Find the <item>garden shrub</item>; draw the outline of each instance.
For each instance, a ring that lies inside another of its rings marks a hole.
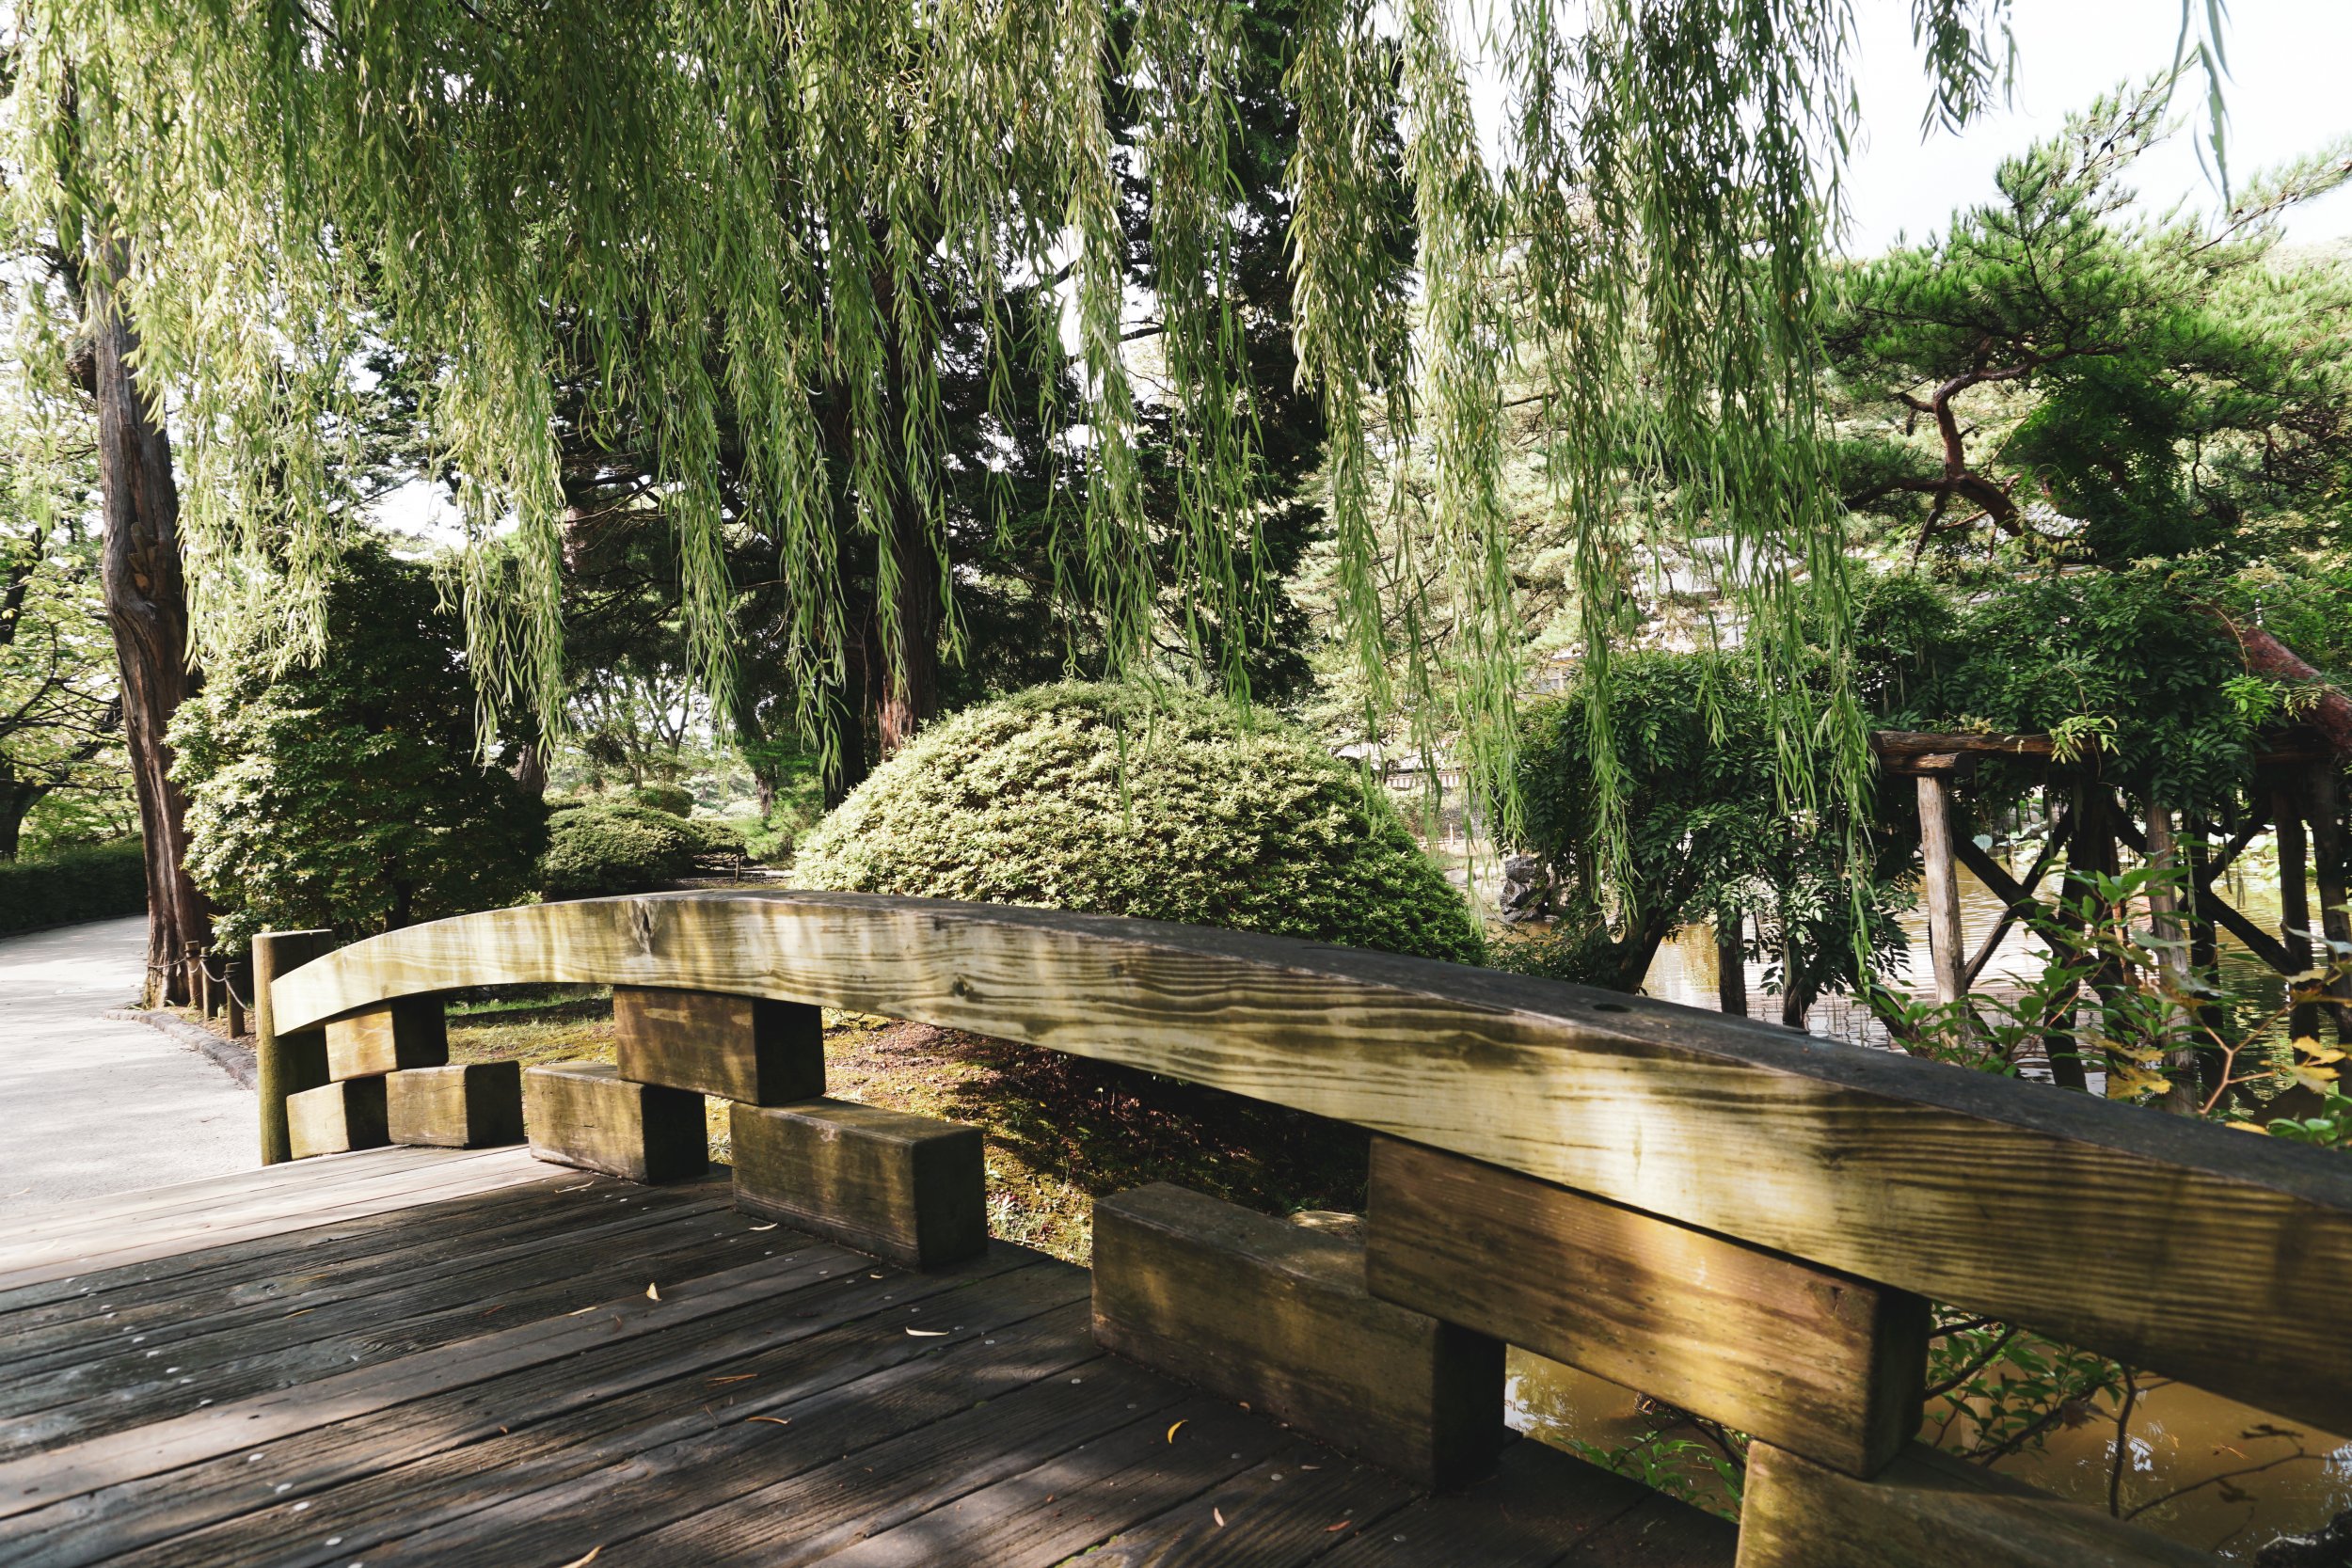
[[[140,914],[146,908],[146,882],[141,841],[133,838],[97,846],[74,847],[42,858],[0,862],[0,935],[84,922]]]
[[[637,787],[630,792],[630,800],[635,805],[660,811],[681,817],[690,816],[695,801],[691,792],[683,787],[672,784],[649,784]]]
[[[1465,901],[1382,800],[1368,799],[1355,773],[1306,735],[1263,713],[1247,716],[1217,699],[1068,683],[1031,690],[941,721],[897,752],[803,842],[796,878],[809,887],[958,898],[1133,916],[1279,934],[1458,961],[1478,961],[1484,942]]]
[[[598,801],[559,809],[548,819],[549,846],[538,863],[538,879],[543,895],[551,899],[611,895],[644,891],[691,874],[707,837],[684,818],[648,807]]]

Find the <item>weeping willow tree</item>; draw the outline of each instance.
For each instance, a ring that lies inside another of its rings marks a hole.
[[[845,663],[840,529],[933,547],[877,552],[884,645],[896,641],[894,574],[935,572],[952,638],[954,583],[942,553],[937,311],[979,311],[1004,419],[1015,386],[1077,388],[1042,416],[1083,499],[1055,527],[1054,570],[1089,607],[1113,673],[1162,667],[1170,641],[1192,651],[1200,679],[1241,686],[1240,643],[1201,629],[1246,625],[1238,586],[1264,487],[1230,271],[1236,0],[44,0],[16,11],[5,143],[16,223],[74,254],[107,258],[107,318],[136,324],[138,385],[178,439],[193,657],[262,626],[293,659],[318,649],[356,391],[349,367],[380,340],[428,373],[423,415],[453,475],[471,541],[460,588],[485,710],[553,725],[562,711],[562,495],[551,386],[586,387],[580,421],[645,443],[679,561],[683,623],[699,675],[722,705],[731,686],[727,518],[753,515],[776,549],[782,650],[808,732]],[[1300,125],[1290,182],[1297,359],[1324,405],[1343,616],[1373,695],[1454,735],[1508,807],[1518,637],[1500,497],[1502,374],[1523,348],[1540,356],[1553,501],[1571,529],[1590,658],[1603,685],[1629,516],[1638,535],[1729,535],[1745,633],[1790,801],[1863,784],[1866,737],[1842,677],[1842,537],[1812,392],[1826,239],[1852,119],[1847,0],[1512,0],[1479,27],[1437,0],[1313,0],[1302,8],[1286,82]],[[1994,90],[2001,0],[1914,0],[1937,116],[1963,120]],[[1155,385],[1142,390],[1128,351],[1121,176],[1148,189],[1159,331]],[[1147,399],[1165,404],[1181,482],[1172,514],[1146,515],[1136,446]],[[1416,288],[1396,289],[1386,221],[1403,197],[1416,225]],[[1486,45],[1509,103],[1500,128],[1480,126],[1471,52]],[[1130,167],[1104,108],[1119,71],[1139,116]],[[1407,506],[1421,512],[1412,562],[1385,555],[1381,522]],[[1058,356],[1075,374],[1015,376],[1021,355]],[[1424,496],[1382,481],[1417,464],[1433,477]],[[1605,721],[1591,748],[1613,790]],[[741,447],[719,483],[722,432]]]

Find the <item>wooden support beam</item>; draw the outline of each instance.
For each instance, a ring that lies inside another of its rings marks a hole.
[[[2069,817],[2058,818],[2022,884],[1999,862],[1966,834],[1952,839],[1953,851],[1959,862],[2004,901],[2003,915],[1963,973],[1963,990],[1972,987],[2014,921],[2025,917],[2048,922],[2050,914],[2038,896],[2040,883],[2066,839]]]
[[[1944,772],[1922,768],[1916,779],[1921,827],[1924,887],[1932,965],[1938,1002],[1947,1005],[1956,1003],[1965,994],[1959,887],[1953,861],[1954,838],[1949,784]]]
[[[818,1099],[789,1106],[763,1107],[739,1102],[732,1107],[732,1154],[736,1205],[910,1267],[933,1269],[963,1260],[986,1250],[987,1229],[983,1134],[975,1127],[845,1101]]]
[[[328,1070],[335,1079],[376,1076],[399,1070],[439,1066],[448,1062],[448,1044],[442,1003],[436,996],[412,996],[329,1022],[325,1029]]]
[[[1487,1336],[1371,1296],[1366,1291],[1363,1244],[1341,1235],[1272,1218],[1169,1184],[1157,1183],[1096,1201],[1093,1234],[1094,1323],[1097,1341],[1120,1354],[1193,1382],[1427,1486],[1461,1485],[1490,1469],[1502,1439],[1503,1346]]]
[[[2278,966],[2283,973],[2299,975],[2312,970],[2314,954],[2309,895],[2309,850],[2302,816],[2307,804],[2301,791],[2281,787],[2273,794],[2273,808],[2277,828],[2277,856],[2280,891],[2280,948],[2285,961]],[[2296,1004],[2290,1013],[2290,1029],[2296,1037],[2314,1037],[2319,1026],[2319,1008],[2315,1003]]]
[[[397,1144],[461,1148],[487,1147],[521,1141],[524,1127],[519,1063],[513,1061],[419,1068],[395,1071],[386,1078],[389,1140]]]
[[[614,987],[613,997],[617,1060],[621,1077],[695,1091],[750,1104],[767,1106],[817,1098],[825,1090],[821,1010],[814,1006],[738,995],[658,988]]]
[[[2216,894],[2208,892],[2200,902],[2199,912],[2233,935],[2265,964],[2281,974],[2294,974],[2307,972],[2309,963],[2297,965],[2288,948]]]
[[[290,1096],[286,1102],[292,1157],[298,1160],[318,1155],[385,1147],[389,1142],[386,1081],[379,1077],[331,1082]]]
[[[1857,1480],[1760,1441],[1750,1449],[1736,1568],[2215,1568],[2215,1558],[2081,1505],[2068,1503],[2000,1475],[1915,1443],[1876,1480]]]
[[[1889,772],[1905,772],[1920,765],[1947,766],[1935,760],[1962,756],[2000,756],[2046,759],[2054,755],[2054,737],[2045,734],[1980,735],[1964,732],[1939,733],[1933,732],[1881,731],[1872,733],[1871,745]]]
[[[524,1072],[525,1122],[532,1153],[539,1159],[596,1170],[643,1183],[699,1178],[708,1166],[707,1137],[703,1097],[687,1091],[622,1080],[612,1064],[578,1062],[534,1066]]]
[[[2318,895],[2320,931],[2328,943],[2352,943],[2352,913],[2346,912],[2352,895],[2346,884],[2352,871],[2347,865],[2344,837],[2340,822],[2342,804],[2334,757],[2309,766],[2307,790],[2310,802],[2307,816]],[[2329,1004],[2339,1044],[2352,1044],[2352,974],[2334,980],[2329,992],[2339,1000]]]
[[[1627,1209],[1530,1178],[1396,1139],[1375,1138],[1372,1156],[1366,1275],[1370,1293],[1550,1357],[1860,1477],[1881,1471],[1914,1435],[1921,1417],[1930,1312],[1920,1298]]]
[[[274,999],[278,978],[332,950],[334,939],[331,929],[257,933],[251,943],[255,1006],[257,1087],[261,1163],[265,1165],[293,1159],[286,1102],[289,1096],[328,1083],[324,1030],[314,1026],[279,1034],[275,1025]]]

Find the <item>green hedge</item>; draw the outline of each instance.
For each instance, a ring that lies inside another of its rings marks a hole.
[[[803,842],[794,870],[803,886],[1041,906],[1296,936],[1342,944],[1475,963],[1483,955],[1482,936],[1463,898],[1389,808],[1310,736],[1263,712],[1247,718],[1216,699],[1072,684],[1034,689],[934,724],[883,765]]]
[[[135,838],[101,846],[69,849],[41,860],[0,862],[0,933],[21,932],[65,925],[139,914],[147,908],[142,844]]]

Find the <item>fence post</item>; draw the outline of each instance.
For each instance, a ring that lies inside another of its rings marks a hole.
[[[252,971],[260,1131],[260,1160],[265,1165],[293,1159],[286,1100],[290,1095],[327,1083],[324,1030],[311,1028],[281,1037],[276,1029],[272,993],[276,978],[330,951],[334,943],[330,929],[258,933],[252,941]]]

